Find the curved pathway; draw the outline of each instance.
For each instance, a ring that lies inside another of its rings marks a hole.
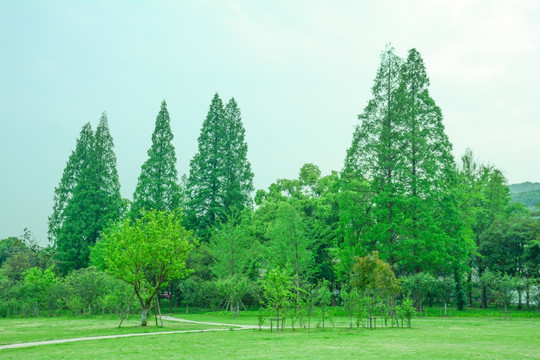
[[[224,331],[250,329],[258,329],[258,326],[254,325],[227,324],[223,323],[203,322],[183,319],[166,316],[161,316],[164,320],[181,322],[217,326],[223,326],[228,328],[205,329],[195,330],[185,330],[169,331],[145,333],[139,333],[125,334],[111,335],[97,336],[63,339],[42,341],[21,343],[4,345],[0,345],[0,350],[35,346],[83,341],[108,339],[130,337],[140,336],[159,335],[205,332]]]

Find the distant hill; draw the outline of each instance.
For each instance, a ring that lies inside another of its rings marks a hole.
[[[525,183],[515,184],[509,185],[511,196],[511,201],[518,202],[522,203],[530,207],[534,207],[538,204],[540,204],[540,183],[523,182]]]

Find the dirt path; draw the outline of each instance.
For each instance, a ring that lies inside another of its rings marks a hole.
[[[227,331],[232,330],[255,329],[259,329],[257,325],[251,325],[230,324],[207,322],[202,322],[177,318],[166,316],[161,316],[164,320],[207,325],[229,327],[227,328],[193,330],[185,330],[169,331],[146,333],[139,333],[127,334],[111,335],[84,337],[67,339],[63,339],[42,341],[22,343],[4,345],[0,345],[0,350],[35,346],[83,341],[108,339],[130,337],[141,336],[160,335],[202,332]]]

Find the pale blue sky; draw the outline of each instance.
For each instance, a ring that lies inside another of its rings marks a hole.
[[[312,162],[320,166],[324,174],[340,169],[359,114],[370,98],[370,90],[384,44],[391,41],[400,56],[415,46],[423,55],[431,81],[431,94],[444,113],[444,123],[458,159],[469,146],[481,161],[492,163],[503,171],[511,183],[540,180],[540,66],[540,1],[454,0],[372,1],[0,1],[0,223],[0,238],[21,234],[27,226],[42,244],[46,243],[47,218],[52,210],[53,193],[82,125],[90,121],[95,128],[102,111],[107,111],[115,146],[123,197],[131,198],[146,153],[161,99],[168,101],[180,174],[187,173],[211,98],[216,90],[225,101],[234,96],[241,107],[256,188],[265,188],[278,178],[294,178],[303,163]]]

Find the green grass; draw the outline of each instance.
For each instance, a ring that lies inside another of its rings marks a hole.
[[[130,320],[124,320],[122,327],[118,328],[119,319],[105,316],[97,316],[90,318],[69,318],[71,317],[50,318],[6,319],[0,319],[0,345],[61,339],[95,336],[169,331],[184,330],[195,330],[213,328],[220,328],[217,326],[213,326],[166,321],[164,320],[164,327],[156,326],[154,318],[149,318],[148,327],[140,327],[140,320],[139,316],[130,316]]]
[[[16,349],[0,350],[0,359],[117,359],[336,359],[472,359],[540,359],[540,319],[515,318],[510,321],[481,318],[429,318],[413,320],[413,328],[380,328],[376,330],[339,328],[314,329],[309,333],[304,330],[290,331],[280,334],[254,330],[225,331],[209,333],[191,333],[98,340]],[[43,338],[48,331],[49,337],[62,338],[65,334],[69,337],[109,334],[114,332],[115,321],[103,319],[87,319],[52,318],[46,319],[11,320],[7,319],[0,320],[2,343],[34,341],[36,337]],[[257,324],[255,312],[241,313],[240,319],[233,319],[229,314],[201,313],[181,316],[193,320],[228,323]],[[145,330],[132,325],[120,331],[130,332],[163,330],[168,331],[183,328],[188,324],[168,323],[165,328],[150,327]],[[344,318],[335,318],[336,323],[345,324],[348,320]],[[5,340],[6,329],[10,340]],[[32,322],[42,324],[33,327]],[[20,330],[8,330],[13,327]]]

